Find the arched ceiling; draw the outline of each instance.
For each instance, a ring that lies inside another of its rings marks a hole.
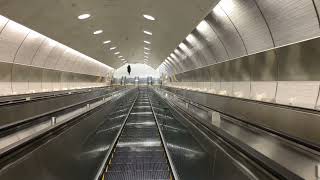
[[[115,68],[120,67],[124,63],[117,57],[120,55],[114,55],[115,51],[110,51],[109,48],[114,46],[118,47],[117,51],[130,63],[142,63],[144,59],[144,39],[149,41],[153,44],[146,46],[151,49],[148,64],[153,67],[156,68],[168,55],[194,28],[208,13],[218,2],[218,0],[30,0],[26,1],[18,0],[0,0],[0,10],[1,14],[7,17],[77,50],[89,56]],[[81,20],[77,19],[78,15],[89,12],[92,16],[85,20]],[[155,17],[156,21],[150,21],[143,18],[142,14],[149,14]],[[93,35],[93,32],[101,28],[104,32],[98,35]],[[142,32],[144,30],[152,31],[152,36],[146,35]],[[111,40],[110,44],[102,44],[107,40]]]

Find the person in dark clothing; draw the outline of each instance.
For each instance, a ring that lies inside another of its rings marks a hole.
[[[130,76],[131,70],[131,66],[129,64],[127,67],[127,71]]]

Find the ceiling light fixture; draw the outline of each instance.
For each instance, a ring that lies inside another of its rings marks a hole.
[[[125,59],[123,57],[121,60],[125,61]]]
[[[104,41],[103,44],[107,44],[111,42],[110,40],[106,40],[108,41]]]
[[[149,48],[145,47],[143,48],[146,50],[151,50]]]
[[[148,56],[144,56],[144,58],[148,58]]]
[[[118,58],[123,58],[123,56],[118,56]]]
[[[113,54],[117,55],[121,53],[120,52],[116,52]]]
[[[154,17],[150,15],[145,14],[142,16],[146,19],[154,21],[156,19]]]
[[[111,47],[110,50],[113,50],[117,48],[118,47]]]
[[[144,52],[144,54],[149,55],[149,54],[150,53]]]
[[[78,19],[83,20],[88,18],[92,15],[88,14],[82,14],[78,16]]]
[[[104,31],[102,30],[98,30],[93,32],[94,35],[100,34]]]
[[[143,32],[148,35],[152,35],[152,32],[148,31],[146,31],[144,30]]]
[[[148,41],[144,41],[144,43],[149,44],[150,44],[152,43]]]

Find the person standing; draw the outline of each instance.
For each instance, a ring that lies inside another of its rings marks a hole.
[[[131,70],[131,66],[129,64],[127,67],[127,71],[130,76]]]

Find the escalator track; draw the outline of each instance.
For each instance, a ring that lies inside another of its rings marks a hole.
[[[163,180],[174,179],[172,173],[171,168],[166,151],[163,145],[163,140],[161,136],[150,100],[146,89],[140,89],[139,94],[129,113],[117,142],[114,146],[111,154],[104,174],[102,179],[109,180],[135,180],[137,179],[142,180],[146,179]]]

